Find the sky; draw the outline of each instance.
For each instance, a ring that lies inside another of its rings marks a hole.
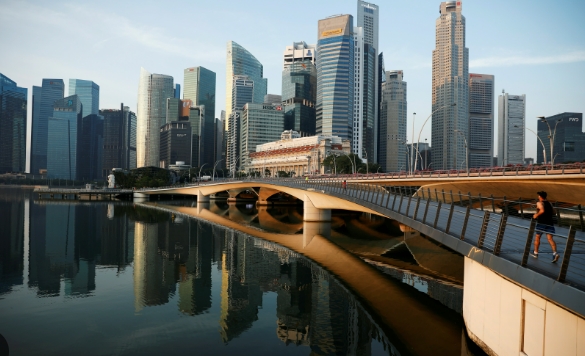
[[[225,109],[225,91],[226,43],[232,39],[250,52],[264,65],[264,75],[268,80],[268,93],[281,94],[282,57],[285,47],[299,41],[316,45],[318,20],[337,14],[357,14],[357,0],[298,0],[294,2],[259,0],[237,1],[130,1],[0,0],[0,72],[29,90],[29,130],[33,85],[40,86],[43,78],[59,78],[65,80],[67,96],[69,78],[92,80],[100,86],[100,109],[119,108],[122,102],[135,112],[136,108],[140,68],[144,67],[148,72],[170,75],[182,86],[184,68],[202,66],[217,73],[216,114]],[[469,50],[469,72],[495,75],[495,119],[497,135],[497,97],[503,90],[512,95],[526,94],[526,127],[536,131],[537,116],[549,116],[564,112],[585,112],[585,21],[581,18],[585,12],[585,1],[499,0],[485,1],[463,0],[462,12],[466,19],[466,46]],[[415,139],[421,129],[422,124],[431,113],[432,52],[435,45],[435,22],[439,15],[440,0],[399,1],[371,1],[380,7],[379,52],[383,52],[386,70],[403,69],[408,88],[408,142],[412,141],[413,121]],[[537,141],[535,134],[526,131],[526,157],[536,157]],[[421,141],[431,140],[430,121],[422,130]]]

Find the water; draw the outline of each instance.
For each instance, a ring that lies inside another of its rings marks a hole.
[[[197,207],[194,202],[143,204],[95,202],[88,203],[36,201],[30,190],[2,188],[0,192],[0,334],[6,341],[11,355],[52,355],[75,354],[104,355],[149,355],[195,353],[199,355],[237,354],[270,355],[317,354],[381,355],[436,354],[461,354],[479,352],[471,345],[470,351],[460,315],[415,289],[386,276],[330,241],[349,246],[351,242],[335,223],[348,217],[336,217],[331,225],[302,223],[302,212],[294,208],[267,209],[223,204]],[[376,219],[354,220],[353,224],[344,224],[341,230],[368,229],[381,225]]]

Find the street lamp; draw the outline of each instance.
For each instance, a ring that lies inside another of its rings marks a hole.
[[[368,167],[369,163],[367,153],[368,152],[364,149],[363,148],[364,155],[365,153],[366,163],[366,172],[368,176],[369,173]]]
[[[469,173],[468,156],[469,156],[468,147],[465,135],[461,130],[455,129],[454,132],[461,134],[464,140],[465,147],[466,151],[466,159],[465,157],[466,169],[467,173]]]
[[[535,132],[531,129],[527,127],[524,129],[528,130],[534,134],[540,142],[542,146],[543,150],[544,163],[545,165],[547,161],[546,156],[546,152],[544,144],[542,140],[537,134],[536,132]],[[519,128],[521,127],[517,125],[513,125],[515,126],[514,127]]]
[[[414,162],[414,156],[413,158],[414,152],[414,127],[416,115],[416,113],[413,113],[412,135],[411,138],[412,144],[410,157],[410,161],[411,173],[414,172],[413,164]],[[417,150],[418,152],[418,148],[417,146]]]
[[[224,159],[219,159],[221,160],[217,160],[214,165],[213,169],[213,173],[212,178],[214,181],[215,175],[215,171],[217,164],[223,160]]]
[[[199,184],[201,181],[201,174],[202,168],[208,163],[204,163],[200,168],[199,173]]]
[[[354,154],[354,159],[352,160],[350,155],[349,155],[344,151],[342,151],[343,154],[347,156],[350,161],[350,162],[352,166],[352,173],[354,174],[356,173],[356,169],[355,156]]]
[[[554,130],[555,131],[551,132],[551,128],[548,122],[544,116],[540,116],[538,117],[542,122],[546,123],[547,126],[549,130],[549,134],[548,138],[549,138],[550,149],[551,165],[551,166],[554,165],[554,158],[557,156],[553,156],[554,139],[555,139],[556,134],[556,130],[558,123],[562,122],[563,120],[562,118],[557,120],[556,121],[555,125]]]
[[[410,163],[410,159],[409,152],[408,148],[407,141],[406,141],[401,142],[405,145],[405,151],[407,158],[406,162],[409,163]],[[407,174],[410,173],[408,169],[406,170]]]
[[[434,113],[446,107],[454,106],[458,105],[456,103],[452,103],[452,104],[442,106],[432,112],[427,118],[424,122],[419,133],[417,141],[417,151],[418,149],[418,142],[420,141],[420,137],[423,129],[427,122],[432,116]],[[415,166],[417,165],[418,157],[418,155],[415,160]]]

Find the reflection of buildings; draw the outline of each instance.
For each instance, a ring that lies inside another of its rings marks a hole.
[[[3,226],[0,230],[0,295],[11,291],[11,287],[15,285],[23,285],[23,255],[24,251],[23,246],[24,237],[25,207],[25,201],[20,199],[6,199],[0,200],[0,226]],[[27,199],[26,204],[29,204]]]

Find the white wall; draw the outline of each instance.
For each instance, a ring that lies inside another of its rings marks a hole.
[[[585,319],[567,311],[539,296],[505,279],[481,264],[466,257],[465,262],[463,314],[468,331],[473,340],[481,340],[478,344],[485,344],[494,353],[498,355],[580,355],[585,356]]]

